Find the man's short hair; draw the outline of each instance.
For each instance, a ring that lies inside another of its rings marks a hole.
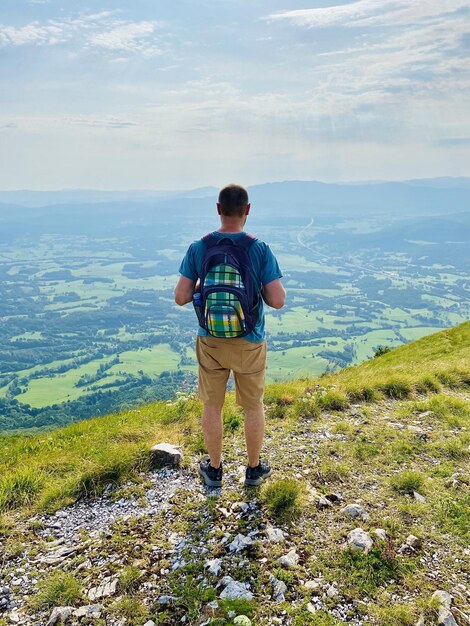
[[[245,213],[249,200],[247,190],[242,186],[234,184],[229,184],[220,190],[218,201],[222,215],[227,216],[231,216],[242,217]]]

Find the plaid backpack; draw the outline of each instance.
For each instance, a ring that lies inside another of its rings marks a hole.
[[[258,313],[260,293],[255,283],[253,275],[252,265],[248,252],[256,238],[248,234],[235,240],[228,237],[217,237],[211,233],[202,238],[205,248],[200,279],[200,297],[198,297],[200,308],[199,323],[211,336],[224,338],[243,337],[253,330],[258,320]]]

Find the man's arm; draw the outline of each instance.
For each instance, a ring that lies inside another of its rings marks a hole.
[[[193,296],[195,289],[196,281],[188,278],[182,275],[179,280],[174,290],[174,295],[176,304],[182,306],[192,301]]]
[[[262,296],[265,303],[270,306],[276,309],[280,309],[285,305],[286,291],[281,283],[280,279],[276,279],[263,286],[262,291]]]

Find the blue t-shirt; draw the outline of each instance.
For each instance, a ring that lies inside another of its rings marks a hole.
[[[250,259],[252,263],[254,276],[257,283],[258,289],[272,281],[281,278],[282,274],[276,258],[267,243],[257,239],[251,246],[249,250]],[[205,245],[201,238],[191,243],[182,261],[179,269],[179,273],[188,278],[195,281],[200,277],[202,269],[202,262],[205,250]],[[262,342],[265,338],[265,322],[263,301],[261,298],[259,312],[259,319],[254,329],[248,334],[244,338],[252,342]],[[245,231],[238,233],[220,233],[214,230],[213,234],[221,238],[228,237],[236,240],[246,234]],[[206,336],[210,335],[207,331],[199,326],[197,335]]]

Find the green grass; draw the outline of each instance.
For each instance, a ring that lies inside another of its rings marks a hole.
[[[407,494],[411,494],[415,491],[422,494],[424,490],[425,478],[421,473],[409,470],[407,470],[395,475],[391,478],[390,483],[393,489],[400,494],[404,495]]]
[[[184,403],[177,401],[172,404],[162,403],[151,403],[134,409],[74,423],[46,434],[34,436],[17,435],[0,438],[0,513],[12,509],[52,511],[72,502],[81,496],[98,495],[108,482],[119,482],[136,476],[136,472],[148,468],[149,450],[154,443],[163,440],[181,445],[199,430],[198,423],[201,405],[198,400],[190,399]]]
[[[413,570],[414,566],[412,562],[408,560],[399,559],[391,542],[382,542],[374,547],[367,553],[363,553],[356,550],[345,549],[338,554],[330,554],[330,575],[334,573],[341,579],[343,592],[356,597],[367,596],[373,597],[379,588],[391,580],[400,580],[407,573]]]
[[[274,517],[280,520],[292,520],[300,516],[302,496],[305,489],[303,484],[294,479],[286,478],[264,484],[261,493],[261,499],[269,513]]]
[[[66,606],[68,605],[75,606],[80,603],[83,597],[83,593],[82,586],[73,574],[69,572],[58,571],[48,575],[37,583],[38,593],[30,598],[31,608],[48,608],[56,606]]]

